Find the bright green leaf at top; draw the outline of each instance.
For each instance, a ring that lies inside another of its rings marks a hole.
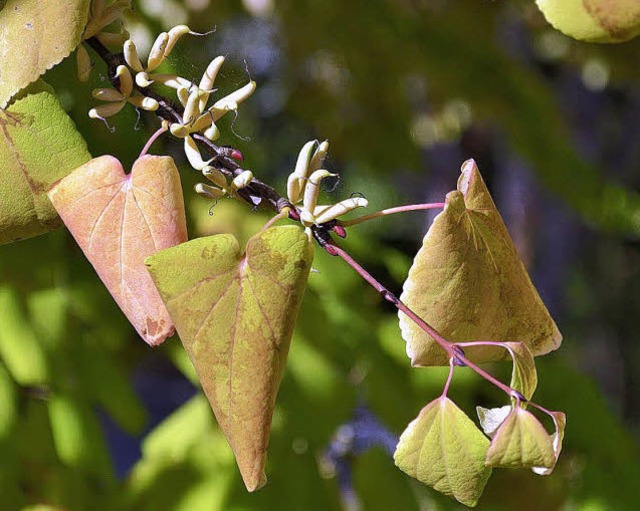
[[[452,496],[467,506],[476,506],[492,470],[485,466],[485,458],[490,442],[475,425],[452,401],[445,397],[441,397],[424,407],[417,418],[411,422],[401,436],[394,457],[396,465],[407,474],[432,487],[439,492]]]
[[[473,160],[468,160],[463,166],[457,189],[447,195],[445,209],[437,216],[425,237],[404,285],[401,300],[450,341],[515,341],[525,343],[534,356],[544,354],[557,348],[560,344],[562,336],[534,287]],[[399,317],[403,337],[407,343],[407,353],[415,366],[444,365],[448,363],[446,353],[432,338],[400,312]],[[467,357],[476,363],[504,359],[509,356],[502,347],[482,345],[465,347]]]
[[[611,43],[626,41],[640,34],[640,2],[636,0],[535,0],[538,6],[549,23],[565,34],[576,39],[590,42]]]
[[[6,110],[0,110],[0,245],[46,232],[61,225],[57,214],[47,196],[47,192],[52,184],[66,175],[72,170],[90,159],[85,142],[61,106],[52,89],[41,80],[21,93]]]
[[[67,0],[61,1],[39,0],[10,0],[0,3],[0,80],[0,107],[4,108],[11,97],[71,53],[79,45],[87,20],[90,0]]]
[[[264,470],[274,403],[283,373],[292,334],[313,257],[313,246],[302,230],[296,226],[271,228],[256,235],[248,241],[245,254],[241,251],[237,241],[232,235],[218,235],[201,238],[161,251],[146,259],[146,263],[195,368],[218,421],[232,448],[247,488],[252,491],[262,486],[266,481]]]
[[[486,458],[486,465],[490,467],[521,468],[531,468],[539,466],[550,468],[555,464],[555,457],[551,439],[541,423],[529,412],[520,407],[516,406],[500,426],[493,437]]]

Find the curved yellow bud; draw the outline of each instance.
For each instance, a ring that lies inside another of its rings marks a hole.
[[[209,93],[212,92],[214,83],[218,73],[225,60],[223,56],[219,56],[211,61],[201,79],[199,86],[199,88],[202,92],[200,99],[200,111],[202,112],[206,108],[206,104],[209,98]]]
[[[221,171],[210,166],[206,166],[202,171],[203,175],[217,186],[220,188],[225,188],[228,186],[227,179]]]
[[[205,130],[204,129],[203,135],[212,142],[216,140],[220,137],[220,132],[216,125],[212,124],[210,127]]]
[[[143,67],[138,54],[136,46],[133,40],[129,39],[124,43],[123,50],[126,63],[135,71],[138,72],[143,72]]]
[[[124,65],[119,65],[116,69],[115,76],[119,79],[120,85],[119,89],[122,94],[126,97],[130,96],[133,90],[133,78],[129,69]]]
[[[203,160],[195,142],[191,136],[186,136],[184,139],[184,150],[188,160],[191,166],[196,170],[201,171],[208,166],[211,160],[205,161]]]
[[[304,190],[304,194],[303,205],[305,210],[312,211],[315,209],[320,190],[319,186],[323,178],[336,176],[338,174],[333,174],[326,170],[320,169],[312,173],[308,180]]]
[[[178,25],[169,30],[168,35],[168,41],[164,53],[165,57],[170,55],[170,54],[178,40],[184,35],[191,32],[190,31],[189,27],[185,25]]]
[[[253,172],[246,170],[241,173],[232,180],[231,187],[232,192],[246,187],[253,179]]]
[[[128,98],[128,101],[136,107],[144,110],[151,111],[156,111],[159,107],[158,101],[152,98],[139,95]]]
[[[256,84],[254,81],[250,81],[249,83],[217,101],[209,110],[213,115],[213,122],[217,121],[220,118],[227,112],[237,110],[238,104],[249,98],[256,88]]]
[[[310,173],[315,171],[321,168],[324,162],[324,160],[328,152],[329,143],[327,139],[318,145],[318,146],[310,160],[308,166],[308,172]]]
[[[224,196],[226,192],[224,190],[208,185],[201,183],[197,183],[194,188],[197,193],[205,197],[216,200]]]
[[[92,97],[99,100],[104,101],[110,102],[123,101],[125,97],[122,93],[115,89],[111,88],[98,88],[92,90]]]
[[[151,85],[155,81],[150,79],[150,76],[145,72],[144,71],[136,73],[135,80],[136,84],[140,87],[145,88]]]
[[[151,72],[159,66],[165,58],[165,54],[166,48],[169,42],[169,35],[165,32],[161,32],[156,39],[150,51],[148,60],[147,71]]]
[[[369,202],[365,199],[360,197],[354,197],[342,201],[323,210],[316,216],[316,223],[319,224],[325,223],[335,219],[359,207],[367,207]]]
[[[108,117],[112,116],[116,114],[123,108],[126,103],[124,100],[120,102],[116,102],[104,104],[91,109],[88,114],[90,118],[103,120]]]
[[[76,56],[77,69],[78,79],[82,82],[88,81],[92,67],[91,59],[86,49],[83,44],[80,44],[77,49]]]

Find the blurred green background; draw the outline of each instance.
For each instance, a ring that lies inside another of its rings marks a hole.
[[[252,98],[221,124],[222,142],[240,148],[252,172],[282,190],[300,147],[312,138],[330,139],[329,169],[343,176],[338,188],[327,194],[333,202],[357,192],[369,199],[371,210],[407,203],[439,201],[454,187],[462,161],[475,158],[538,288],[565,337],[561,350],[538,361],[540,382],[535,401],[567,413],[568,425],[561,460],[551,477],[538,477],[527,471],[495,470],[478,510],[640,510],[638,440],[640,432],[640,352],[636,341],[640,308],[640,70],[640,40],[613,46],[576,43],[548,27],[532,1],[424,0],[242,0],[138,0],[126,25],[144,55],[157,33],[181,22],[202,33],[216,27],[215,35],[182,38],[165,67],[197,81],[211,58],[222,53],[228,58],[217,82],[221,95],[254,78],[259,87]],[[395,468],[387,447],[424,405],[440,393],[447,371],[409,368],[395,313],[344,264],[318,252],[294,339],[274,418],[267,472],[269,484],[254,495],[245,492],[231,453],[215,423],[177,337],[152,350],[137,337],[68,234],[60,231],[0,248],[0,510],[54,510],[449,510],[463,507],[412,480]],[[93,87],[106,86],[105,67],[92,52],[95,65],[91,85],[77,83],[73,57],[46,74],[95,156],[114,153],[129,167],[158,122],[129,108],[110,121],[116,132],[87,117]],[[412,213],[352,228],[344,246],[391,289],[398,292],[432,216]],[[213,205],[190,191],[197,180],[176,143],[165,139],[150,151],[174,155],[182,171],[192,237],[229,231],[246,240],[268,217],[226,200]],[[464,410],[504,404],[501,393],[463,368],[458,370],[450,394]],[[507,379],[510,367],[497,364],[490,369]]]

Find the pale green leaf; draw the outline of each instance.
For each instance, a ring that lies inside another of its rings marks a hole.
[[[47,195],[50,186],[90,158],[84,141],[67,115],[50,87],[39,81],[23,93],[5,110],[0,110],[0,245],[46,232],[61,225],[59,218]]]
[[[512,409],[511,405],[507,405],[502,407],[489,409],[479,406],[476,407],[476,411],[478,416],[481,427],[485,434],[491,438],[493,437],[499,427],[504,421],[510,413]]]
[[[457,342],[478,341],[515,341],[525,343],[534,355],[544,354],[559,347],[562,337],[533,285],[474,162],[470,160],[463,165],[457,190],[447,194],[445,210],[437,216],[427,234],[411,268],[400,299],[448,340]],[[403,337],[407,343],[407,353],[415,366],[446,365],[448,361],[445,351],[427,334],[400,312],[399,317]],[[504,359],[508,356],[502,347],[481,345],[465,348],[467,357],[476,363]]]
[[[547,475],[551,474],[553,470],[561,452],[566,424],[566,417],[564,413],[560,412],[551,412],[551,416],[554,422],[556,430],[550,437],[552,443],[554,454],[554,463],[549,467],[541,466],[533,467],[532,469],[536,474],[543,475]]]
[[[42,384],[48,381],[48,367],[46,357],[42,347],[32,328],[24,305],[17,291],[6,285],[0,287],[0,348],[0,357],[14,379],[20,384],[25,386]]]
[[[69,393],[60,392],[52,396],[47,402],[52,435],[56,451],[61,461],[68,466],[79,468],[93,474],[99,474],[103,476],[111,472],[110,461],[99,424],[86,401]]]
[[[493,437],[486,458],[486,465],[490,467],[521,468],[530,468],[538,466],[545,467],[552,467],[555,462],[554,451],[550,437],[540,422],[531,413],[520,407],[516,406],[500,426]]]
[[[7,440],[16,422],[18,416],[17,403],[17,396],[16,387],[9,374],[4,367],[0,364],[0,445]]]
[[[538,6],[549,23],[565,34],[576,39],[592,42],[611,43],[626,41],[640,34],[640,2],[636,0],[535,0]]]
[[[202,238],[162,251],[148,258],[147,265],[194,366],[219,423],[233,450],[247,488],[252,491],[265,484],[264,467],[274,404],[284,368],[292,333],[313,257],[313,246],[299,226],[270,228],[249,239],[244,255],[233,235],[219,235]]]
[[[8,0],[0,10],[0,85],[0,107],[4,107],[11,97],[71,53],[79,45],[87,20],[90,0],[69,0],[61,1],[39,0]]]
[[[432,487],[439,492],[452,496],[467,506],[475,506],[491,473],[491,469],[485,466],[484,461],[490,442],[475,425],[452,401],[445,397],[441,397],[424,407],[417,418],[411,422],[401,436],[394,457],[396,465],[407,474]]]
[[[518,391],[529,401],[534,393],[537,386],[537,373],[533,355],[525,343],[518,342],[507,342],[502,344],[508,351],[512,358],[513,366],[510,387]]]
[[[204,396],[200,394],[195,396],[168,417],[146,436],[142,444],[142,453],[145,458],[165,459],[171,463],[183,461],[188,450],[196,445],[205,437],[213,422],[210,408]]]

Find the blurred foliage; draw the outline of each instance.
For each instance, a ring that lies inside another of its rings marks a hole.
[[[314,1],[138,0],[127,24],[141,49],[158,32],[182,21],[203,32],[217,25],[217,32],[205,38],[185,37],[164,66],[197,78],[212,57],[223,53],[228,59],[219,80],[223,93],[244,82],[248,72],[259,83],[255,96],[221,127],[223,142],[242,149],[247,166],[265,181],[282,186],[303,143],[314,137],[331,140],[330,167],[343,175],[334,197],[363,192],[374,209],[410,202],[441,199],[454,186],[462,160],[476,158],[541,293],[566,338],[560,352],[540,360],[537,401],[568,413],[564,452],[553,475],[542,478],[525,471],[495,470],[478,510],[634,510],[640,508],[638,438],[640,422],[640,355],[636,343],[640,290],[640,171],[640,77],[636,66],[640,40],[614,46],[589,45],[566,39],[546,24],[532,1],[480,2],[476,0]],[[148,349],[134,333],[66,231],[60,231],[0,248],[0,509],[141,510],[339,509],[345,494],[320,459],[342,424],[349,423],[356,405],[365,405],[396,436],[441,389],[447,370],[409,368],[394,312],[345,265],[318,251],[275,412],[267,469],[269,484],[257,494],[246,494],[231,454],[200,391],[191,384],[193,372],[175,337],[156,350]],[[128,168],[157,124],[152,115],[128,108],[111,120],[115,133],[85,115],[93,103],[89,90],[105,84],[104,67],[97,57],[90,85],[75,81],[74,59],[68,59],[45,75],[85,137],[92,155],[116,154]],[[352,229],[343,246],[394,291],[399,290],[428,219],[414,213]],[[354,488],[363,509],[461,509],[458,505],[401,474],[383,449],[374,449],[352,459]],[[192,237],[217,232],[233,232],[246,241],[267,217],[225,200],[214,206],[190,192],[196,179],[174,142],[156,143],[150,152],[174,154],[182,172]],[[503,405],[503,396],[465,369],[458,369],[450,395],[467,413],[475,407]],[[490,367],[507,380],[509,368],[496,364]]]

